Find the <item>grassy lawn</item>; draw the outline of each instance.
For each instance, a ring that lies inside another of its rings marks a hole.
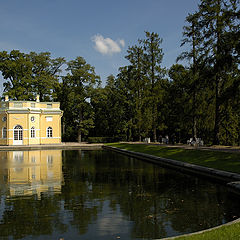
[[[203,233],[190,236],[186,236],[182,237],[180,236],[175,238],[175,240],[239,240],[240,238],[240,223],[233,223],[235,224],[223,226],[217,229],[216,229]]]
[[[131,151],[139,152],[166,158],[182,161],[189,163],[231,172],[240,173],[240,153],[233,153],[213,151],[207,151],[191,149],[175,148],[164,147],[157,145],[131,144],[114,143],[112,144],[105,144],[107,145]],[[240,222],[229,225],[226,225],[219,228],[202,233],[189,236],[180,236],[173,239],[177,240],[240,240]]]
[[[172,148],[167,147],[163,147],[159,145],[132,144],[118,143],[113,143],[111,144],[105,144],[107,145],[131,151],[139,152],[157,156],[181,161],[189,163],[203,166],[217,169],[231,172],[240,173],[240,153],[233,153],[217,151],[198,150],[194,149]]]

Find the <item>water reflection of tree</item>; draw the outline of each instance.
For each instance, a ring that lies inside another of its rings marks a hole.
[[[76,175],[81,176],[82,182],[88,182],[92,187],[92,195],[96,198],[104,198],[110,200],[110,207],[114,210],[119,205],[122,213],[129,220],[134,221],[134,226],[132,232],[132,236],[138,238],[154,238],[166,236],[170,226],[173,230],[171,234],[173,234],[196,231],[220,224],[224,221],[228,221],[232,220],[232,213],[234,208],[227,197],[221,193],[221,186],[217,191],[214,186],[211,188],[203,181],[181,174],[177,174],[173,171],[166,171],[156,166],[132,159],[130,161],[124,156],[119,160],[117,155],[111,153],[109,158],[104,154],[102,155],[97,152],[89,152],[81,161],[82,165],[77,168],[79,172]],[[95,155],[94,159],[91,155]]]
[[[208,188],[204,182],[199,181],[197,189],[194,182],[190,179],[186,179],[185,183],[182,179],[182,184],[178,184],[179,193],[171,192],[171,199],[173,199],[172,208],[168,209],[174,213],[169,215],[170,220],[174,229],[180,232],[190,232],[197,231],[219,225],[232,220],[237,216],[240,216],[240,211],[236,212],[236,209],[239,209],[239,201],[236,201],[236,195],[234,201],[232,194],[225,194],[221,186]],[[177,209],[177,212],[174,212],[174,209]]]
[[[82,158],[83,151],[78,151],[78,155],[76,151],[69,151],[65,153],[64,161],[65,161],[63,172],[64,170],[64,179],[65,183],[62,189],[62,196],[64,203],[64,209],[72,212],[72,218],[70,224],[74,226],[78,229],[79,234],[83,234],[87,232],[88,228],[88,225],[97,219],[97,213],[101,210],[102,206],[101,201],[95,201],[96,197],[92,188],[92,183],[88,179],[91,175],[95,173],[95,169],[93,164],[92,166],[90,162],[84,162],[85,165],[83,165],[84,158]]]
[[[73,211],[74,220],[72,224],[78,227],[79,231],[84,228],[84,233],[88,224],[96,220],[97,213],[102,210],[102,204],[106,199],[110,202],[109,207],[116,211],[118,204],[125,218],[135,222],[134,232],[138,232],[138,235],[133,237],[158,237],[160,232],[165,236],[164,226],[156,215],[158,202],[156,200],[152,201],[152,195],[143,186],[154,182],[150,174],[154,169],[153,167],[145,168],[141,165],[146,163],[135,164],[135,160],[128,161],[127,157],[121,157],[120,162],[117,154],[110,154],[110,158],[105,154],[93,151],[85,153],[84,159],[82,156],[83,152],[79,152],[78,157],[70,156],[71,152],[68,153],[67,159],[70,159],[65,164],[66,169],[64,169],[65,175],[65,185],[62,189],[65,200],[65,208]],[[156,209],[151,210],[154,205]],[[96,206],[96,198],[98,203]],[[78,208],[76,212],[76,207]]]
[[[59,230],[57,231],[64,232],[67,226],[63,224],[59,215],[60,206],[59,205],[59,199],[57,195],[55,196],[42,196],[41,201],[37,201],[34,197],[29,197],[23,200],[23,199],[18,197],[11,201],[5,201],[5,210],[2,216],[0,227],[0,232],[2,237],[6,237],[13,236],[14,239],[22,238],[28,235],[36,236],[41,235],[48,234],[52,234],[54,228]]]

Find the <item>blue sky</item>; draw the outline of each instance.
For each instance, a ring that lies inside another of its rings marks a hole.
[[[68,60],[72,60],[79,56],[83,57],[88,63],[95,67],[95,71],[101,78],[103,85],[110,74],[117,75],[119,67],[127,65],[128,61],[124,58],[128,47],[137,44],[137,40],[145,38],[145,31],[154,32],[158,33],[163,40],[162,48],[164,53],[163,66],[168,68],[175,63],[176,58],[182,50],[180,47],[182,36],[182,29],[185,24],[185,19],[188,14],[196,11],[199,0],[123,0],[119,1],[113,0],[88,0],[86,1],[76,0],[0,0],[0,51],[16,49],[26,53],[31,51],[38,52],[51,52],[52,57],[64,57]]]

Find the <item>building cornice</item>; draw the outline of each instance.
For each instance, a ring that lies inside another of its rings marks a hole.
[[[7,101],[0,101],[3,103],[12,103],[10,102],[17,103],[38,103],[43,104],[41,103],[46,104],[60,104],[60,102],[54,102],[48,101],[50,102],[44,102],[30,101],[23,101],[25,100],[21,101],[15,100],[11,100],[9,101],[5,102]]]
[[[59,114],[57,115],[61,114],[59,115],[63,114],[63,111],[61,110],[55,110],[51,109],[53,110],[41,110],[41,114]]]
[[[17,114],[52,114],[56,115],[61,114],[59,115],[63,114],[63,111],[59,109],[53,109],[49,110],[41,109],[7,109],[1,110],[0,108],[0,113],[4,113]]]

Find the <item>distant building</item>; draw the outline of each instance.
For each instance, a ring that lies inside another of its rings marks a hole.
[[[60,102],[39,102],[39,96],[37,96],[36,101],[10,101],[6,95],[5,97],[5,101],[0,103],[0,145],[23,145],[46,144],[56,144],[61,143],[61,122],[62,112],[60,109]]]

